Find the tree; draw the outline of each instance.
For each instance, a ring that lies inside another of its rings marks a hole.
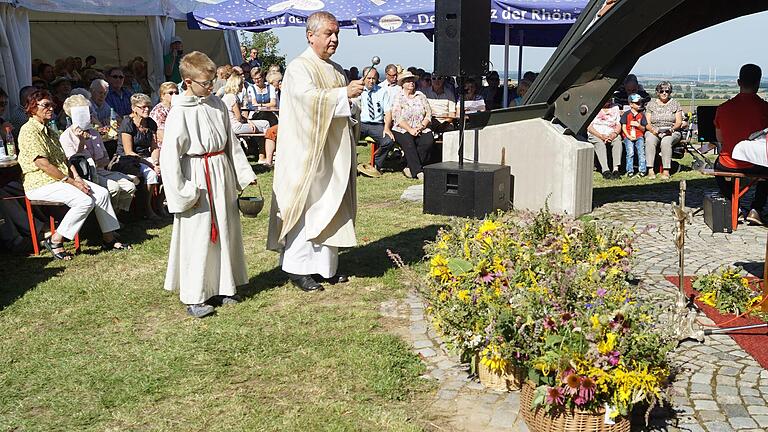
[[[257,49],[259,53],[258,58],[264,68],[268,68],[270,65],[277,64],[284,70],[286,65],[285,60],[285,56],[280,54],[277,48],[279,42],[279,38],[275,34],[270,31],[264,31],[266,32],[250,33],[250,43],[243,43],[246,45]]]

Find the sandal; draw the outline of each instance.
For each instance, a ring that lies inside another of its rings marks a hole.
[[[132,248],[129,244],[121,242],[120,242],[116,239],[115,239],[110,242],[105,242],[102,246],[102,251],[121,250],[131,250]]]
[[[50,252],[55,259],[67,261],[72,260],[73,255],[68,252],[63,250],[63,243],[56,243],[52,242],[50,238],[46,238],[42,243],[45,248]],[[62,252],[55,252],[56,249],[62,249]]]

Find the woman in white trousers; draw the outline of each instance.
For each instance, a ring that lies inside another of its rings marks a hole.
[[[62,242],[66,239],[71,240],[77,234],[89,213],[95,209],[98,222],[102,230],[105,250],[118,249],[129,249],[128,245],[117,241],[114,233],[119,226],[107,189],[79,177],[76,170],[70,168],[55,132],[49,129],[46,125],[53,117],[53,103],[50,94],[44,90],[39,90],[30,94],[25,102],[26,110],[31,119],[21,127],[18,140],[19,150],[19,163],[23,171],[25,193],[28,199],[55,202],[67,205],[69,209],[53,235],[44,241],[44,245],[56,259],[70,260],[73,256],[64,250]]]

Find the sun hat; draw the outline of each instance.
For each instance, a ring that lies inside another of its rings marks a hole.
[[[382,176],[382,173],[372,165],[367,163],[363,163],[357,165],[357,171],[364,176],[374,178],[378,178]]]
[[[412,72],[405,70],[407,71],[404,71],[398,75],[398,85],[402,85],[406,80],[412,80],[416,82],[417,78]]]

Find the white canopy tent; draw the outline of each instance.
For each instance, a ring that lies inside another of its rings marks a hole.
[[[147,60],[150,82],[155,88],[164,81],[163,56],[168,52],[171,38],[178,35],[184,42],[185,51],[199,50],[208,53],[217,64],[240,62],[239,43],[235,31],[187,30],[185,13],[191,11],[199,2],[188,0],[162,0],[158,1],[140,0],[125,1],[115,0],[92,0],[87,2],[71,0],[0,0],[0,86],[8,93],[12,105],[18,104],[18,92],[21,87],[31,83],[32,74],[30,68],[32,58],[40,58],[49,63],[62,57],[95,55],[99,65],[124,65],[138,55]]]

